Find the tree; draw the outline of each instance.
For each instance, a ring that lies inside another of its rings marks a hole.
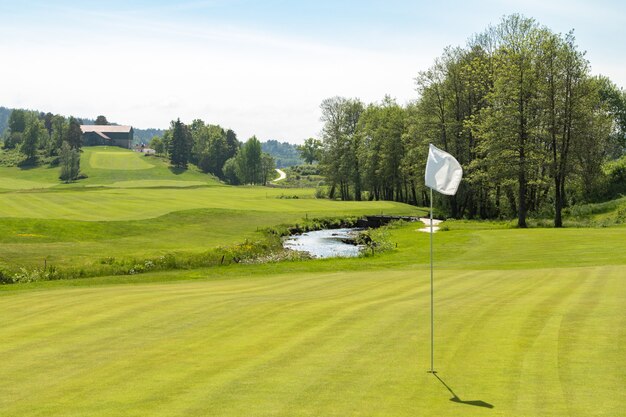
[[[276,164],[274,158],[270,155],[266,153],[262,153],[261,160],[261,165],[262,179],[261,184],[266,185],[272,176],[275,175]]]
[[[226,143],[227,149],[225,157],[227,160],[235,156],[241,145],[237,138],[236,134],[233,130],[229,129],[226,132]]]
[[[59,115],[52,116],[52,136],[51,145],[53,149],[50,153],[58,153],[62,145],[63,141],[67,140],[69,126],[65,118]]]
[[[569,175],[572,171],[570,156],[575,143],[581,141],[586,134],[586,126],[577,122],[586,119],[586,114],[600,103],[597,95],[594,103],[585,103],[585,98],[591,94],[588,73],[588,65],[582,54],[576,49],[572,32],[568,33],[564,39],[545,30],[542,37],[542,57],[539,68],[542,75],[539,95],[544,99],[541,107],[547,110],[546,130],[546,140],[551,157],[551,174],[554,184],[553,194],[555,215],[554,220],[555,227],[563,227],[562,211],[566,203],[566,182]]]
[[[401,170],[401,161],[404,154],[404,144],[402,140],[405,121],[405,112],[391,97],[385,97],[381,105],[370,104],[364,111],[359,120],[358,131],[361,146],[358,152],[359,165],[364,189],[369,190],[372,198],[403,201],[408,193],[406,189]]]
[[[41,121],[35,118],[32,118],[27,125],[24,134],[22,143],[20,149],[21,153],[25,155],[27,160],[34,160],[40,139],[42,136],[42,130],[45,129]]]
[[[302,158],[306,163],[310,164],[321,159],[322,151],[323,146],[322,141],[312,138],[307,138],[302,145],[297,146],[297,150],[298,150]]]
[[[8,120],[9,135],[4,142],[4,149],[12,149],[21,144],[23,138],[23,134],[26,127],[26,123],[27,113],[25,110],[17,109],[12,110]]]
[[[617,159],[626,153],[626,90],[620,88],[608,78],[600,75],[596,80],[601,101],[607,112],[614,121],[609,138],[608,158],[612,159]]]
[[[81,121],[70,116],[69,121],[69,125],[67,135],[67,141],[70,146],[74,149],[80,149],[82,146],[82,131],[80,127]]]
[[[59,157],[61,170],[59,178],[65,182],[68,183],[78,178],[80,170],[80,154],[78,149],[71,147],[67,141],[64,141],[61,146],[59,153]]]
[[[350,200],[353,194],[356,200],[361,200],[361,181],[359,163],[357,156],[359,146],[360,136],[356,134],[359,118],[364,109],[363,103],[359,100],[340,97],[333,97],[323,101],[321,105],[322,114],[321,119],[324,123],[322,134],[323,148],[322,165],[323,171],[331,185],[329,197],[333,199],[337,186],[342,200]]]
[[[8,124],[9,129],[13,132],[20,133],[24,132],[26,127],[26,123],[27,111],[20,109],[14,109],[11,113],[9,117]]]
[[[237,185],[241,183],[241,175],[239,167],[239,162],[237,156],[231,158],[226,161],[223,167],[223,171],[224,177],[227,182],[232,185]]]
[[[154,136],[150,142],[149,146],[154,150],[156,154],[163,154],[165,151],[165,145],[163,141],[160,137],[156,136]]]
[[[98,115],[94,123],[96,125],[109,125],[109,123],[108,121],[104,115]]]
[[[52,135],[52,123],[54,116],[52,113],[49,112],[44,115],[40,118],[43,120],[45,129],[46,129],[49,137],[53,136]]]
[[[172,138],[169,147],[170,162],[173,166],[186,169],[189,160],[191,144],[190,133],[188,128],[178,118],[176,121],[171,123]]]
[[[256,136],[252,136],[243,146],[237,156],[241,182],[245,184],[259,184],[263,182],[262,167],[262,154],[261,145]]]
[[[509,203],[517,213],[518,227],[525,228],[529,205],[529,185],[537,179],[535,174],[542,172],[538,164],[542,164],[539,130],[542,125],[542,112],[538,100],[538,75],[536,70],[538,66],[540,29],[534,20],[525,18],[519,15],[512,15],[505,18],[495,30],[499,47],[494,58],[494,86],[486,97],[489,106],[482,109],[478,117],[479,123],[474,126],[476,135],[481,138],[481,150],[492,173],[497,173],[497,181],[506,184],[516,184],[516,190],[508,189]]]

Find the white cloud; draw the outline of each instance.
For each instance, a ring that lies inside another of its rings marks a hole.
[[[189,28],[152,22],[138,22],[120,35],[111,36],[96,29],[103,16],[89,18],[86,27],[60,31],[21,33],[15,42],[0,44],[0,56],[9,57],[11,64],[0,81],[0,87],[7,104],[87,117],[105,114],[108,119],[141,127],[166,127],[171,119],[178,117],[187,121],[196,118],[233,128],[242,140],[254,134],[263,140],[273,138],[298,142],[320,131],[318,105],[324,98],[336,95],[359,97],[366,101],[380,100],[387,92],[402,102],[414,97],[412,77],[432,61],[432,56],[424,56],[417,51],[412,55],[390,51],[374,51],[320,44],[229,27]],[[126,27],[127,22],[117,21],[112,27]]]
[[[620,85],[626,85],[626,77],[618,53],[606,54],[599,43],[588,34],[589,26],[579,25],[590,12],[590,5],[577,1],[567,12],[571,20],[560,22],[562,2],[557,9],[544,2],[520,2],[502,6],[486,2],[475,8],[460,8],[446,20],[420,26],[411,31],[393,31],[392,23],[384,22],[367,39],[371,42],[358,45],[359,33],[353,35],[351,46],[267,30],[263,31],[232,24],[217,23],[204,19],[179,21],[164,18],[161,8],[109,12],[63,9],[42,2],[37,5],[46,13],[5,20],[0,28],[0,55],[3,59],[0,81],[1,105],[32,108],[88,118],[104,113],[108,119],[141,127],[167,127],[170,120],[179,117],[186,122],[198,118],[234,129],[241,140],[255,134],[263,141],[270,138],[297,142],[320,132],[319,104],[325,98],[337,95],[361,98],[364,102],[378,101],[387,93],[402,103],[416,97],[413,80],[419,71],[426,69],[448,44],[463,44],[473,31],[482,31],[489,21],[495,25],[502,14],[513,12],[516,5],[525,13],[530,9],[537,10],[536,20],[559,31],[575,27],[582,45],[594,45],[591,62],[595,73],[604,73]],[[623,16],[606,19],[611,10],[594,11],[590,22],[623,20]],[[185,10],[206,6],[206,1],[182,3]],[[168,11],[175,13],[180,10],[178,5]]]

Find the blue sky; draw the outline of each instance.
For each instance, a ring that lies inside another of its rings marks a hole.
[[[574,28],[579,48],[586,51],[594,73],[602,73],[621,86],[626,86],[626,6],[620,1],[543,0],[509,1],[284,1],[214,0],[166,1],[0,1],[0,105],[35,109],[92,118],[103,113],[111,120],[140,127],[166,127],[176,117],[188,122],[195,118],[233,128],[243,140],[254,134],[262,140],[275,139],[297,143],[320,132],[319,105],[324,98],[336,95],[358,97],[367,102],[381,100],[386,93],[403,103],[416,98],[413,79],[419,71],[427,69],[447,45],[464,45],[468,37],[499,21],[504,14],[521,13],[560,33]]]

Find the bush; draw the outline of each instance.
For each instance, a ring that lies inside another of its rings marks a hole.
[[[315,191],[315,198],[320,199],[328,198],[327,197],[327,191],[325,187],[322,187],[318,186]]]
[[[15,273],[11,278],[11,283],[26,283],[42,281],[47,281],[51,280],[58,279],[58,275],[55,268],[41,269],[36,269],[28,270],[22,267],[19,272]]]
[[[604,170],[606,177],[606,198],[614,198],[617,196],[626,194],[626,156],[606,164]]]

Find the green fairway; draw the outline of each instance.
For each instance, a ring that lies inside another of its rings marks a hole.
[[[246,279],[117,286],[10,293],[0,294],[0,312],[4,323],[0,331],[1,379],[8,382],[0,387],[0,415],[7,416],[53,415],[58,416],[322,416],[445,416],[468,415],[529,416],[619,416],[623,408],[621,392],[626,370],[623,352],[626,266],[500,271],[438,270],[436,290],[436,366],[440,377],[461,401],[479,401],[492,405],[493,409],[451,401],[450,391],[429,373],[428,277],[425,271],[347,272],[260,275]]]

